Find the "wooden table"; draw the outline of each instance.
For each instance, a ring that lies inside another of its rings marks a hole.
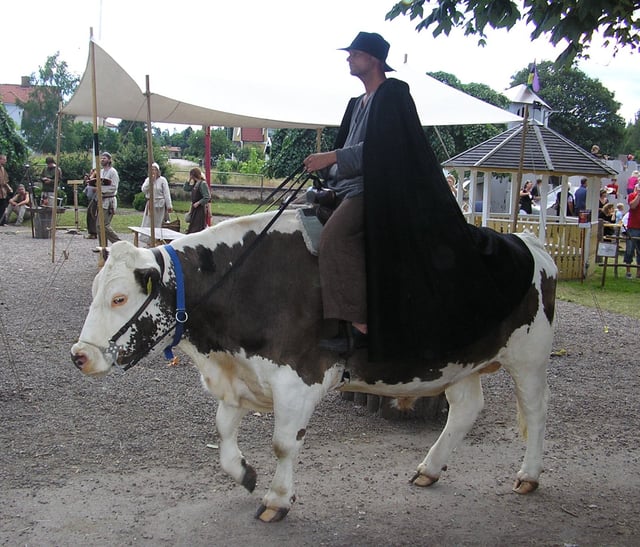
[[[185,236],[185,234],[166,228],[156,228],[154,233],[156,242],[165,244]],[[142,235],[151,238],[151,228],[149,227],[129,226],[129,229],[133,232],[134,236],[133,244],[137,247],[139,246],[139,236]]]

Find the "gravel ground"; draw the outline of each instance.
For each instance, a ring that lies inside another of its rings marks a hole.
[[[364,545],[637,545],[640,534],[640,483],[639,392],[637,346],[640,321],[560,301],[554,351],[548,372],[551,391],[544,470],[539,490],[526,497],[511,493],[510,488],[524,452],[515,421],[515,402],[510,379],[501,371],[485,379],[486,406],[474,428],[454,454],[440,482],[428,490],[409,486],[408,481],[443,425],[419,420],[387,421],[331,393],[315,412],[297,467],[297,502],[285,521],[268,526],[252,518],[275,467],[270,442],[273,420],[271,414],[247,416],[243,425],[239,444],[259,474],[256,492],[249,494],[220,471],[216,450],[215,401],[202,390],[197,373],[183,354],[183,366],[167,368],[159,351],[125,374],[115,373],[100,379],[83,377],[71,364],[68,351],[78,335],[90,303],[90,286],[97,269],[97,256],[90,251],[96,242],[60,230],[56,242],[56,258],[52,261],[50,240],[32,239],[30,229],[0,228],[0,304],[3,341],[0,375],[0,545]]]

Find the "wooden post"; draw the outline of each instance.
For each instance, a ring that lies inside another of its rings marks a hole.
[[[102,251],[99,253],[98,266],[102,267],[107,259],[106,246],[106,233],[105,229],[102,190],[102,183],[98,133],[97,91],[96,82],[95,53],[93,38],[93,30],[91,27],[90,53],[92,84],[92,99],[93,121],[93,142],[96,170],[96,190],[98,214],[99,234],[99,245]]]
[[[60,153],[60,142],[62,115],[62,103],[60,103],[57,118],[57,135],[58,135],[56,147],[56,164],[54,172],[54,182],[52,212],[51,224],[52,252],[51,254],[52,262],[55,262],[55,247],[57,227],[58,198],[57,194],[59,183],[60,167],[59,169]]]
[[[78,186],[83,184],[85,182],[82,180],[68,180],[66,183],[73,186],[74,212],[74,221],[76,229],[79,230],[79,214],[78,191]]]
[[[148,159],[149,196],[147,203],[150,222],[150,243],[151,247],[155,247],[156,243],[155,230],[155,218],[154,195],[154,185],[155,181],[152,168],[153,158],[151,119],[150,90],[149,81],[149,75],[146,75],[146,92],[145,92],[147,107],[147,137]]]

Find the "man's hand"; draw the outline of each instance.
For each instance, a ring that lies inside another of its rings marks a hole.
[[[309,155],[303,162],[303,164],[307,172],[314,172],[331,166],[337,162],[337,157],[335,151],[326,152],[313,154]]]

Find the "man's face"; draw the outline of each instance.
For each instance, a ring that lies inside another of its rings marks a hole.
[[[0,165],[2,165],[6,164],[7,159],[6,156],[4,156],[0,155]]]
[[[358,76],[366,74],[375,68],[377,61],[373,56],[365,52],[358,50],[349,50],[349,54],[347,61],[349,64],[351,75]]]
[[[101,156],[101,158],[100,162],[102,167],[104,167],[108,166],[110,160],[109,159],[107,156]]]

